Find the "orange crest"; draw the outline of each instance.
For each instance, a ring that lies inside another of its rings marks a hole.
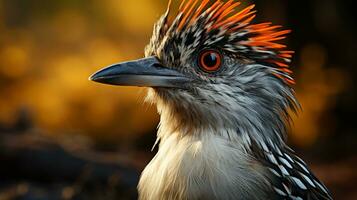
[[[293,52],[284,50],[287,46],[279,43],[277,43],[281,40],[285,39],[287,34],[291,32],[290,30],[279,30],[282,26],[275,26],[269,22],[267,23],[251,24],[252,20],[256,17],[256,10],[254,10],[255,5],[251,5],[243,9],[238,9],[242,2],[231,0],[224,2],[221,0],[214,1],[208,0],[182,0],[176,20],[178,20],[177,31],[181,31],[188,27],[195,24],[200,18],[205,18],[207,26],[205,29],[207,33],[218,29],[224,31],[228,34],[241,33],[247,33],[243,39],[235,41],[234,45],[249,49],[249,54],[254,54],[255,56],[253,60],[257,60],[260,54],[269,52],[271,56],[261,56],[261,61],[274,65],[276,73],[273,74],[290,84],[294,84],[296,82],[289,76],[293,73],[289,68]],[[171,0],[169,2],[169,8],[171,4]]]

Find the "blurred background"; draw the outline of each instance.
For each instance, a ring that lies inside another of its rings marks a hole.
[[[114,87],[95,84],[88,81],[89,75],[100,68],[116,62],[143,57],[144,47],[150,38],[153,24],[165,10],[167,1],[157,0],[138,0],[134,1],[114,0],[0,0],[0,200],[25,199],[136,199],[136,185],[141,171],[155,153],[150,151],[155,139],[158,116],[154,107],[144,103],[145,89],[125,87]],[[331,190],[336,199],[357,199],[357,157],[356,153],[357,137],[356,111],[357,107],[356,81],[357,75],[356,43],[357,27],[353,1],[323,0],[297,1],[268,0],[243,1],[244,6],[255,2],[258,12],[257,22],[272,21],[294,31],[286,41],[291,49],[296,51],[292,66],[297,81],[296,92],[304,110],[294,120],[289,142]]]

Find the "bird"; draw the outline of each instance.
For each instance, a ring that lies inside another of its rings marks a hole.
[[[166,11],[155,24],[152,37],[145,49],[145,57],[138,60],[122,62],[102,69],[91,76],[90,80],[104,84],[123,86],[135,86],[148,88],[147,100],[156,105],[160,118],[157,137],[158,152],[142,172],[138,186],[139,199],[144,200],[266,200],[274,199],[305,200],[332,200],[331,193],[313,173],[306,164],[287,144],[287,135],[292,122],[291,115],[302,110],[294,89],[295,83],[290,65],[294,52],[289,50],[282,42],[291,31],[269,22],[259,23],[252,22],[256,16],[255,5],[244,5],[241,1],[231,0],[183,0],[177,4],[178,10],[172,15],[171,0]]]

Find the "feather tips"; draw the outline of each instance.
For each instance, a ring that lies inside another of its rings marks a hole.
[[[221,0],[214,1],[210,0],[182,0],[176,19],[179,20],[176,32],[180,32],[185,31],[187,27],[197,25],[198,19],[204,18],[206,24],[204,33],[209,34],[209,33],[217,30],[221,30],[228,34],[232,35],[235,33],[248,33],[239,39],[240,34],[236,34],[238,38],[234,38],[234,44],[228,44],[241,50],[243,49],[245,54],[255,55],[253,60],[264,62],[274,66],[280,73],[275,73],[274,75],[280,78],[288,84],[291,85],[296,83],[291,77],[292,71],[288,69],[290,61],[292,57],[293,51],[285,51],[286,45],[280,43],[279,41],[285,39],[287,34],[291,33],[291,30],[281,30],[281,26],[272,25],[269,21],[268,23],[251,24],[252,20],[254,20],[256,12],[254,4],[239,10],[241,3],[240,1],[233,0],[229,0],[225,2]],[[265,52],[271,54],[267,60]],[[243,52],[236,51],[238,54]]]

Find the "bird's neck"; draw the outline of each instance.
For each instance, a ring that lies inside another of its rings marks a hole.
[[[253,139],[254,140],[259,143],[261,142],[272,143],[279,145],[284,145],[284,137],[286,133],[286,123],[283,118],[279,118],[280,114],[270,114],[266,112],[261,113],[254,111],[244,114],[234,110],[222,110],[218,107],[209,108],[202,106],[192,106],[192,108],[186,108],[165,102],[157,103],[158,110],[161,116],[160,123],[160,127],[158,133],[158,140],[164,141],[167,138],[174,134],[181,138],[191,137],[196,139],[205,138],[212,136],[218,136],[227,140],[244,142],[243,143],[249,146]]]

